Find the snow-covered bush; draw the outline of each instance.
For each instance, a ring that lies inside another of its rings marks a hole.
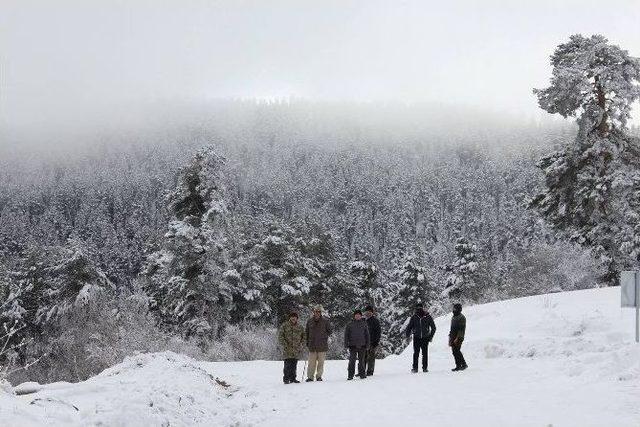
[[[0,391],[6,388],[8,383],[7,378],[11,372],[15,365],[17,353],[14,349],[14,346],[12,338],[17,333],[18,329],[16,325],[10,326],[3,324],[3,330],[0,330]]]
[[[501,290],[501,297],[513,297],[590,288],[596,286],[597,278],[604,273],[604,269],[596,267],[590,254],[569,243],[563,242],[558,242],[552,245],[548,244],[536,244],[527,251],[522,253],[515,257],[505,276],[505,289]],[[500,299],[498,294],[495,299]]]
[[[277,339],[277,331],[275,328],[263,325],[248,324],[233,325],[226,328],[222,337],[210,343],[206,352],[206,358],[213,361],[248,360],[277,360],[281,358],[281,353]]]
[[[43,345],[47,355],[28,371],[15,373],[12,377],[15,381],[31,381],[48,382],[64,380],[69,381],[79,381],[84,380],[136,353],[157,352],[168,350],[188,355],[195,358],[201,358],[202,354],[196,344],[187,342],[178,336],[166,333],[158,328],[155,319],[148,311],[148,301],[144,295],[136,294],[125,296],[104,295],[86,304],[80,309],[71,311],[63,316],[58,324],[61,333]]]

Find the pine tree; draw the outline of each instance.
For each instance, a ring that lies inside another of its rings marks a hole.
[[[375,263],[360,260],[350,262],[348,266],[348,273],[350,282],[354,289],[354,290],[360,301],[373,303],[375,293],[379,285],[378,280],[378,268]]]
[[[166,197],[167,207],[172,217],[159,249],[149,255],[145,269],[147,280],[145,288],[152,300],[151,308],[157,312],[164,326],[182,333],[187,337],[194,336],[200,338],[214,337],[228,320],[232,306],[233,291],[228,280],[225,279],[225,272],[229,270],[225,234],[228,211],[224,200],[223,169],[226,160],[216,154],[210,146],[196,152],[190,163],[179,172],[176,189]]]
[[[405,256],[404,262],[394,273],[394,281],[389,283],[386,287],[386,293],[389,297],[385,304],[383,319],[388,325],[387,340],[388,350],[395,353],[402,350],[404,339],[403,333],[409,319],[418,303],[424,304],[426,309],[435,302],[435,293],[430,285],[426,269],[418,264],[413,256]]]
[[[78,239],[70,239],[65,246],[41,247],[29,249],[10,271],[3,272],[0,284],[0,330],[18,329],[7,343],[17,350],[22,362],[32,350],[27,344],[37,339],[42,348],[59,334],[59,321],[74,310],[79,310],[106,293],[111,293],[115,288],[96,263],[93,255]]]
[[[478,297],[478,293],[476,275],[478,268],[478,264],[476,256],[477,247],[464,237],[458,237],[454,248],[455,252],[455,259],[452,264],[447,265],[446,270],[448,273],[444,293],[451,299],[458,300],[464,297],[472,300]]]
[[[551,58],[553,76],[549,88],[533,91],[538,97],[540,107],[549,112],[577,118],[579,130],[575,141],[564,146],[561,150],[543,157],[538,164],[545,174],[546,189],[535,197],[531,203],[551,225],[571,239],[594,249],[594,253],[608,266],[604,282],[616,284],[619,270],[639,262],[634,228],[640,217],[640,140],[628,134],[626,124],[631,112],[631,104],[640,97],[640,60],[631,56],[617,46],[609,44],[606,38],[596,35],[587,38],[575,34],[569,41],[558,46]]]

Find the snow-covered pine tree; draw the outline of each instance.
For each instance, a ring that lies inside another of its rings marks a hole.
[[[259,261],[258,252],[254,250],[255,244],[246,242],[242,247],[230,252],[231,264],[232,268],[224,272],[223,277],[233,289],[233,306],[230,321],[236,323],[264,318],[270,316],[272,311],[268,298],[264,298],[267,285],[262,278],[262,272]]]
[[[430,310],[430,305],[435,302],[435,294],[430,284],[426,269],[419,264],[414,256],[407,255],[393,274],[395,280],[386,285],[388,299],[384,302],[383,320],[388,326],[385,343],[389,346],[388,351],[395,353],[403,349],[404,337],[403,333],[409,319],[413,313],[418,303],[423,303],[426,309]]]
[[[478,297],[478,293],[476,275],[478,268],[478,263],[476,257],[477,248],[464,237],[458,237],[454,248],[455,252],[455,260],[450,264],[446,266],[446,271],[449,272],[444,290],[444,294],[453,300],[459,300],[462,298],[473,299]]]
[[[196,153],[189,164],[180,170],[175,190],[166,197],[167,207],[172,217],[159,249],[149,255],[144,271],[147,280],[144,288],[152,299],[151,307],[159,316],[163,326],[181,333],[188,337],[207,338],[214,337],[228,320],[232,306],[233,291],[224,273],[230,269],[227,255],[225,233],[227,210],[224,198],[223,171],[225,160],[210,147],[205,147]]]
[[[361,260],[349,262],[348,269],[349,279],[354,289],[354,291],[362,303],[374,303],[374,298],[375,292],[379,285],[378,282],[378,268],[375,263]]]
[[[273,223],[269,234],[258,247],[261,270],[260,276],[262,281],[266,286],[264,297],[268,300],[272,310],[272,320],[279,322],[283,321],[291,310],[298,310],[312,303],[326,303],[323,297],[331,293],[327,286],[327,281],[335,268],[332,263],[333,251],[331,240],[329,235],[321,233],[318,237],[311,233],[303,232],[281,224]]]
[[[571,239],[594,249],[594,253],[607,265],[607,273],[603,279],[605,283],[616,284],[620,269],[639,263],[635,228],[640,218],[640,140],[628,134],[626,126],[632,103],[640,97],[640,59],[629,56],[628,52],[610,43],[601,35],[586,37],[574,34],[569,41],[558,46],[551,58],[553,74],[549,88],[534,90],[541,108],[549,112],[577,118],[579,129],[575,142],[565,145],[561,150],[541,158],[538,164],[545,174],[546,189],[532,200],[531,204],[552,226]]]
[[[0,285],[0,296],[3,302],[0,306],[0,330],[18,328],[17,332],[13,334],[9,343],[18,350],[20,358],[24,362],[27,355],[38,356],[48,341],[54,340],[58,334],[58,324],[62,317],[75,310],[79,310],[105,293],[113,291],[114,287],[102,270],[98,268],[91,253],[87,250],[83,243],[76,239],[70,239],[65,246],[34,248],[28,251],[7,274]],[[27,344],[36,337],[42,346],[38,349],[32,349]]]

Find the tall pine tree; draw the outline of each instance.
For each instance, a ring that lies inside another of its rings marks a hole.
[[[540,107],[550,113],[557,113],[565,117],[576,117],[579,128],[575,141],[564,146],[561,150],[543,157],[538,164],[545,175],[546,188],[532,200],[531,205],[560,232],[569,238],[593,249],[608,268],[604,280],[607,284],[616,284],[620,269],[639,264],[637,224],[640,218],[640,140],[628,134],[626,125],[630,115],[632,103],[640,97],[640,60],[631,56],[624,50],[610,43],[601,35],[586,37],[575,35],[559,46],[551,57],[553,72],[550,87],[534,91],[538,98]]]
[[[225,235],[227,218],[227,209],[224,199],[223,170],[225,160],[216,154],[211,147],[206,147],[195,154],[190,163],[179,172],[176,188],[166,199],[168,209],[172,217],[159,249],[149,255],[145,269],[147,281],[144,287],[152,299],[151,308],[158,313],[162,324],[187,336],[206,338],[216,336],[222,326],[228,321],[232,307],[233,291],[231,283],[224,275],[229,269]]]

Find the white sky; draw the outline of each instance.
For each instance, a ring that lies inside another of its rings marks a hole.
[[[636,56],[640,56],[640,0],[437,1],[325,0],[238,0],[234,1],[158,0],[0,0],[0,113],[3,126],[38,126],[48,123],[71,123],[157,102],[224,97],[270,97],[293,96],[317,99],[385,100],[441,102],[477,106],[529,115],[538,114],[531,88],[546,86],[550,73],[548,58],[556,46],[574,33],[601,33]]]

